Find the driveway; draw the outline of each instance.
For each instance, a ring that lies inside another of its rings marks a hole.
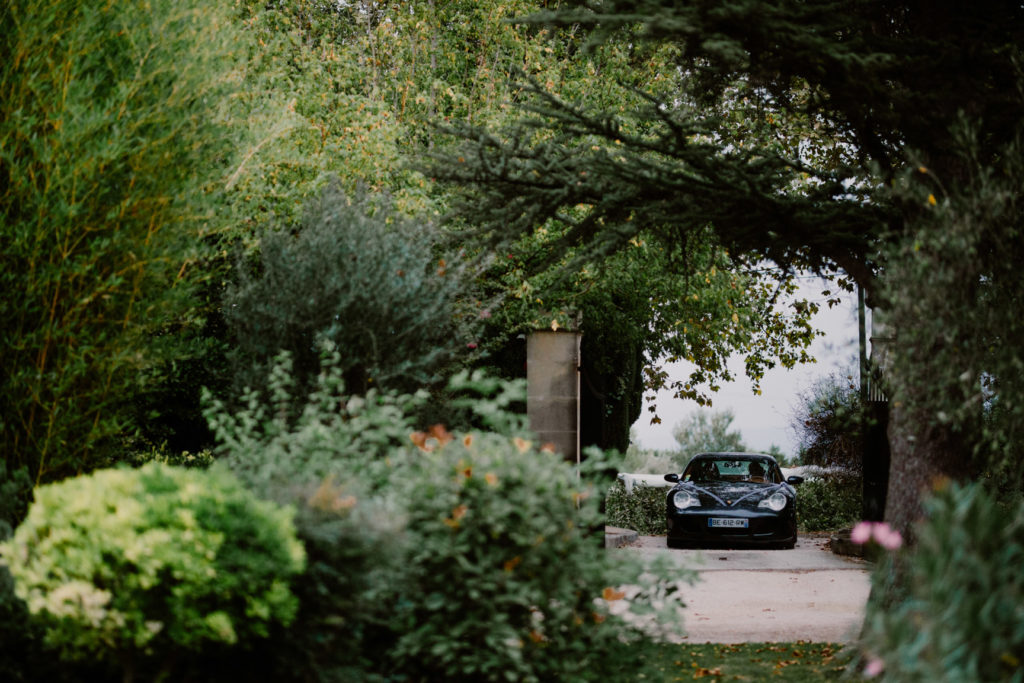
[[[849,642],[857,638],[870,588],[870,564],[860,559],[836,555],[827,548],[827,536],[802,535],[793,550],[705,550],[667,549],[664,537],[642,536],[632,543],[610,552],[633,552],[652,558],[664,557],[677,566],[697,570],[700,581],[685,590],[685,633],[669,638],[676,642],[711,642],[722,643],[804,641],[823,642]]]

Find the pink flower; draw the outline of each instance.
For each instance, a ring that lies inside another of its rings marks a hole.
[[[902,537],[899,531],[892,528],[885,522],[877,522],[861,521],[851,531],[851,541],[857,544],[862,545],[873,539],[877,543],[887,550],[895,550],[902,546]]]
[[[850,538],[852,542],[862,546],[870,540],[874,523],[866,521],[861,521],[852,529]]]
[[[885,667],[884,662],[879,658],[875,657],[871,657],[865,666],[863,673],[865,677],[870,678],[877,676],[883,672]]]
[[[883,522],[878,524],[874,527],[873,534],[876,541],[884,548],[888,550],[897,550],[902,544],[902,537],[899,531],[891,528],[888,524]]]
[[[477,348],[477,343],[475,342],[468,342],[466,346],[467,348],[472,350]]]
[[[485,309],[480,310],[479,317],[482,319],[486,319],[491,318],[492,315],[490,309]]]

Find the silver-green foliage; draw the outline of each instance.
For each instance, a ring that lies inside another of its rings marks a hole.
[[[885,558],[876,566],[862,645],[867,654],[884,662],[886,681],[1024,681],[1024,576],[1020,569],[1024,561],[1024,503],[1018,501],[1010,506],[996,501],[982,486],[974,485],[950,485],[926,502],[927,519],[917,528],[916,545],[893,558]]]
[[[741,433],[735,430],[729,431],[736,416],[730,408],[711,412],[699,411],[693,413],[673,428],[673,436],[681,448],[681,467],[692,457],[703,452],[742,452],[747,450]]]
[[[459,301],[469,294],[461,269],[435,250],[436,234],[432,227],[402,217],[384,201],[365,192],[350,198],[333,182],[309,207],[298,230],[269,230],[261,236],[259,269],[239,268],[224,300],[224,314],[237,344],[236,372],[241,386],[255,386],[271,366],[273,358],[283,349],[293,354],[293,375],[302,391],[308,390],[319,369],[318,343],[326,339],[344,351],[340,362],[350,389],[357,393],[379,386],[409,390],[437,380],[466,349],[467,339],[460,334],[461,327],[474,321],[474,316],[459,318]]]
[[[294,532],[292,510],[255,499],[232,474],[223,470],[183,470],[155,463],[136,469],[108,469],[38,488],[33,506],[11,540],[0,546],[0,551],[15,580],[16,593],[47,626],[47,641],[70,658],[96,658],[117,663],[198,650],[210,643],[236,644],[267,636],[273,623],[290,623],[298,606],[289,586],[290,580],[304,569],[304,551]]]

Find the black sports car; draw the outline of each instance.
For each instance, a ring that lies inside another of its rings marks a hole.
[[[797,539],[795,486],[803,482],[803,477],[791,476],[785,480],[776,460],[769,455],[745,453],[703,453],[692,458],[682,474],[666,474],[665,479],[676,484],[667,495],[668,547],[707,546],[762,546],[793,549]]]

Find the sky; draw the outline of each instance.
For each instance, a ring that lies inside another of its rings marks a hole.
[[[754,395],[751,382],[744,373],[742,356],[731,358],[729,366],[736,379],[732,382],[723,384],[719,392],[712,395],[713,406],[700,407],[694,402],[673,398],[669,390],[658,392],[655,403],[662,424],[650,425],[652,413],[648,412],[650,402],[645,400],[642,414],[633,426],[634,440],[640,448],[674,450],[679,447],[672,435],[673,427],[696,411],[713,412],[728,408],[736,415],[731,428],[741,432],[744,442],[751,451],[768,451],[773,444],[779,446],[788,457],[797,454],[797,436],[791,426],[801,393],[809,389],[817,380],[838,372],[856,371],[858,348],[857,293],[845,294],[842,303],[830,309],[823,302],[821,281],[814,276],[801,279],[802,296],[822,303],[812,323],[826,334],[813,341],[810,354],[817,359],[817,363],[798,365],[792,369],[777,367],[767,372],[761,383],[762,395]],[[687,362],[668,364],[666,368],[672,380],[685,378],[689,373]]]

